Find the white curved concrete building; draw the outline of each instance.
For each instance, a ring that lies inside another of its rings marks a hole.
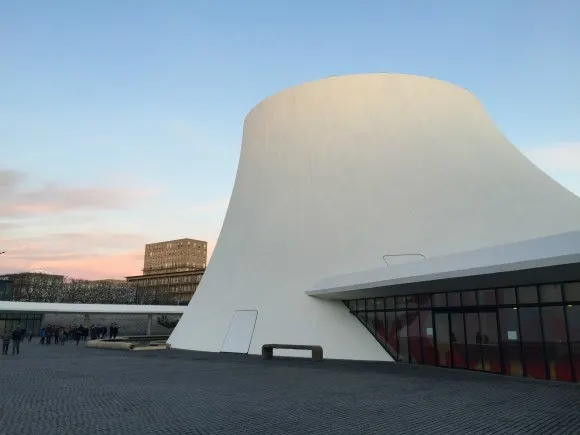
[[[235,351],[259,354],[264,343],[315,344],[323,346],[325,357],[392,361],[392,356],[340,300],[401,294],[404,284],[417,283],[419,274],[429,281],[463,278],[467,269],[478,276],[478,261],[486,259],[484,275],[557,263],[559,240],[571,239],[563,234],[580,230],[580,200],[532,164],[501,134],[478,99],[462,88],[435,79],[397,74],[363,74],[330,78],[300,85],[276,94],[257,105],[246,117],[238,172],[220,237],[202,282],[170,340],[171,347],[214,352]],[[537,253],[517,248],[518,243],[545,237],[552,241],[551,261],[542,254],[541,241]],[[568,262],[576,261],[577,245],[563,248]],[[502,264],[493,262],[498,254]],[[468,251],[476,253],[451,255]]]

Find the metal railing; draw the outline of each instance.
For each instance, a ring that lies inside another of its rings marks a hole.
[[[386,254],[382,257],[385,262],[387,266],[390,266],[389,262],[387,260],[388,257],[396,257],[413,256],[417,256],[421,257],[425,260],[427,260],[427,257],[424,255],[420,253],[405,253],[401,254]]]

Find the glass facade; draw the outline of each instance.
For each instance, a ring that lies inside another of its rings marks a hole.
[[[18,324],[22,329],[26,329],[27,332],[32,331],[34,336],[38,336],[40,333],[40,329],[43,315],[36,313],[5,312],[0,312],[0,333],[7,331],[12,331]]]
[[[392,357],[397,361],[411,363],[498,373],[507,375],[572,382],[580,382],[580,282],[569,282],[544,285],[448,292],[344,301],[350,310],[370,331]]]

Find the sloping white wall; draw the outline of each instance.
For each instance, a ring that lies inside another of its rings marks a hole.
[[[384,266],[383,254],[418,252],[430,257],[580,229],[580,200],[533,165],[500,133],[475,97],[463,89],[437,80],[407,75],[373,74],[335,77],[298,86],[272,96],[255,107],[246,118],[239,167],[229,207],[215,251],[197,292],[169,341],[173,347],[219,352],[234,310],[258,310],[258,316],[249,353],[259,353],[263,343],[321,344],[328,358],[389,360],[385,351],[340,302],[319,300],[303,293],[326,276]]]

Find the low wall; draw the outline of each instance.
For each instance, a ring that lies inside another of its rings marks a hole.
[[[50,324],[63,326],[72,324],[88,326],[92,325],[109,327],[112,322],[117,323],[119,327],[119,335],[145,335],[147,331],[148,315],[144,314],[133,315],[117,314],[108,315],[94,314],[90,314],[86,319],[84,314],[68,313],[59,313],[57,314],[45,314],[43,317],[42,326],[46,326]],[[151,335],[169,335],[170,330],[158,324],[157,319],[158,315],[152,315]],[[168,315],[168,319],[178,319],[180,315]]]

